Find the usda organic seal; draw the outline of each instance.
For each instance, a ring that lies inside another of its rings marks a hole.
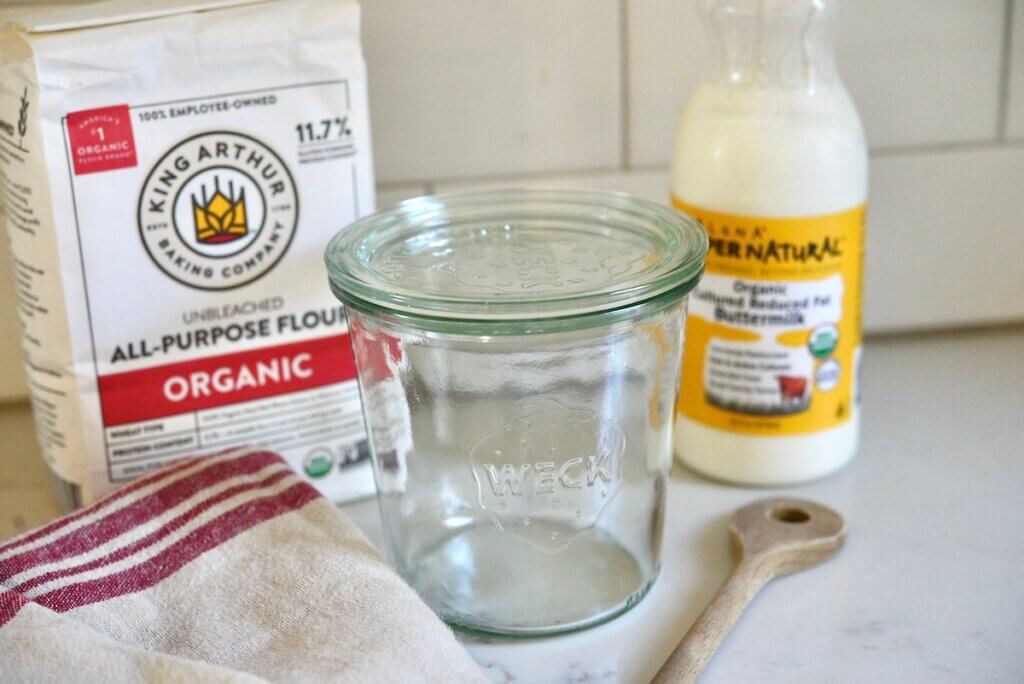
[[[328,474],[333,467],[334,463],[334,458],[331,450],[325,447],[317,447],[307,453],[303,460],[303,470],[309,477],[315,479],[320,478]]]
[[[808,348],[811,354],[816,358],[821,359],[827,357],[832,354],[836,347],[839,335],[837,327],[833,324],[829,323],[825,323],[817,326],[811,332],[808,339]]]
[[[179,142],[155,163],[147,176],[140,193],[138,212],[138,225],[144,246],[151,259],[169,277],[187,286],[204,290],[228,290],[255,281],[271,270],[285,254],[294,236],[298,217],[298,198],[294,180],[284,161],[270,148],[253,137],[234,132],[218,131],[200,134]]]

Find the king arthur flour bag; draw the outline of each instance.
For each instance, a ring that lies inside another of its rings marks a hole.
[[[344,314],[326,287],[321,255],[330,235],[374,207],[365,71],[359,39],[359,6],[350,0],[283,0],[275,2],[192,2],[109,0],[102,2],[7,8],[0,38],[0,172],[25,357],[38,433],[47,461],[74,504],[90,502],[116,485],[173,459],[251,443],[273,448],[334,501],[369,493],[373,486]]]

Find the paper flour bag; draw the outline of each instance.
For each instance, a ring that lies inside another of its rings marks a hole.
[[[359,39],[359,6],[347,0],[284,0],[277,2],[191,2],[111,0],[84,4],[7,8],[0,34],[0,170],[25,359],[40,442],[52,470],[72,504],[88,503],[115,486],[172,459],[256,443],[277,451],[335,501],[372,492],[372,477],[344,313],[327,289],[321,254],[332,233],[375,208],[364,66]]]

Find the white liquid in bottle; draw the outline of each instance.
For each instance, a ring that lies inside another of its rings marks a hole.
[[[672,182],[673,204],[702,221],[713,243],[704,280],[691,296],[676,435],[676,455],[692,469],[717,479],[756,485],[796,483],[827,475],[845,465],[856,452],[859,425],[860,291],[863,214],[867,183],[867,152],[857,112],[833,65],[829,31],[835,3],[831,0],[725,0],[702,2],[714,53],[711,67],[681,116],[673,159]]]

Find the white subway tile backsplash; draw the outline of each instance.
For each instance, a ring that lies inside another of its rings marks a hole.
[[[376,0],[364,3],[363,37],[368,66],[373,138],[378,180],[387,182],[620,166],[621,160],[621,81],[618,6],[615,0],[434,0]]]
[[[1010,17],[1011,25],[1011,48],[1008,77],[1009,83],[1006,124],[1006,133],[1008,138],[1024,139],[1024,0],[1016,0],[1013,4],[1013,11]]]
[[[624,0],[626,8],[626,44],[628,109],[627,118],[627,147],[630,166],[659,165],[669,163],[679,113],[698,82],[705,58],[706,38],[695,0]]]
[[[871,147],[917,145],[994,139],[998,118],[1004,10],[1004,0],[850,0],[842,20],[838,56],[841,72],[860,110]]]
[[[881,157],[872,161],[865,282],[866,309],[865,326],[874,331],[989,323],[1024,319],[1024,192],[1024,146]]]
[[[870,144],[873,148],[994,139],[998,116],[1003,0],[900,0],[850,0],[840,19],[838,59],[843,76],[860,110]],[[628,143],[630,165],[650,165],[668,163],[678,113],[696,82],[704,55],[704,35],[693,0],[626,0],[628,23],[627,43],[629,110]]]

